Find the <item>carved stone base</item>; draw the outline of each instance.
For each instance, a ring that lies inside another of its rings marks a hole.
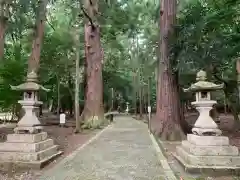
[[[192,102],[192,106],[193,104],[199,112],[199,116],[194,125],[194,127],[192,130],[193,134],[203,136],[212,136],[210,135],[216,136],[220,136],[222,133],[221,129],[220,131],[217,125],[209,114],[209,113],[212,108],[213,104],[217,103],[215,102],[217,101],[206,100],[204,101],[200,101]]]
[[[218,129],[206,128],[202,129],[204,128],[196,128],[196,127],[192,129],[193,134],[203,136],[220,136],[222,133],[222,131]]]
[[[17,134],[27,134],[25,133],[33,134],[40,133],[43,129],[43,127],[41,126],[31,126],[33,127],[29,126],[30,127],[22,126],[16,126],[18,127],[14,128],[14,132]]]
[[[33,134],[9,134],[7,137],[7,141],[3,143],[0,143],[0,164],[2,168],[5,164],[13,164],[19,166],[23,165],[21,166],[32,168],[33,163],[35,168],[41,168],[42,164],[43,164],[57,156],[61,154],[62,152],[58,150],[58,146],[54,144],[53,140],[47,138],[47,133],[45,132],[41,132],[43,133]]]
[[[230,146],[228,137],[220,136],[199,136],[191,134],[188,134],[187,141],[183,141],[181,146],[177,146],[175,157],[183,164],[186,169],[190,168],[191,169],[212,169],[214,166],[214,169],[231,169],[235,170],[236,169],[240,169],[240,158],[238,148],[234,146]]]

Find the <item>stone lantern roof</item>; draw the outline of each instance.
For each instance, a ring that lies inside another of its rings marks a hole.
[[[33,70],[32,72],[28,73],[26,80],[26,82],[21,84],[17,86],[12,86],[10,85],[12,90],[23,91],[36,91],[43,90],[47,92],[50,91],[49,89],[45,88],[41,85],[36,82],[38,82],[37,78],[38,79],[37,75]]]
[[[207,75],[205,71],[201,70],[197,73],[196,78],[196,80],[197,82],[193,84],[188,88],[183,90],[185,91],[183,92],[195,92],[208,91],[212,91],[216,90],[223,89],[224,85],[225,84],[217,84],[210,82],[206,81],[207,79]]]

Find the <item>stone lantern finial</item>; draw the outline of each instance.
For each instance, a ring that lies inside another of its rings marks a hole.
[[[203,81],[207,80],[207,75],[205,71],[201,70],[197,73],[196,80],[197,81]]]
[[[37,82],[38,81],[38,77],[36,73],[34,72],[36,71],[33,71],[27,74],[27,80],[25,81],[30,82]]]

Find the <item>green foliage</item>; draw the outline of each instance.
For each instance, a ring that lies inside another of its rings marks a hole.
[[[116,94],[120,93],[125,101],[134,102],[135,98],[133,94],[148,83],[148,77],[152,78],[151,98],[155,100],[156,90],[156,73],[159,50],[158,48],[159,34],[158,22],[160,6],[159,1],[153,0],[144,1],[136,0],[122,0],[120,1],[100,1],[99,7],[100,11],[98,19],[101,26],[101,40],[104,52],[104,68],[103,72],[104,86],[104,99],[105,103],[109,102],[111,98],[110,88],[114,88]],[[236,82],[235,63],[235,58],[239,56],[240,47],[239,22],[239,1],[227,0],[213,1],[199,0],[195,1],[191,0],[180,1],[177,17],[177,22],[175,26],[176,32],[176,36],[172,38],[170,47],[172,64],[175,72],[179,72],[180,79],[179,83],[181,87],[185,87],[194,81],[196,71],[200,69],[205,69],[215,76],[209,78],[217,82],[216,76],[230,84],[234,84],[233,90],[236,86],[236,83],[229,83],[233,81]],[[77,8],[78,1],[74,0],[68,1],[59,0],[49,2],[44,41],[41,53],[40,82],[52,90],[47,95],[43,94],[41,98],[46,102],[53,99],[56,105],[58,94],[57,84],[60,83],[60,97],[62,102],[67,102],[69,108],[73,100],[75,72],[75,53],[73,38],[73,25],[78,25],[80,36],[80,68],[83,68],[84,62],[84,38],[83,15],[82,11]],[[31,48],[32,34],[33,26],[36,15],[36,1],[31,1],[27,3],[23,0],[13,3],[13,8],[9,20],[6,41],[5,60],[0,66],[1,89],[0,93],[1,107],[9,107],[20,98],[19,94],[10,90],[9,84],[15,85],[19,84],[23,81],[26,70],[26,64]],[[84,100],[84,82],[82,81],[80,85],[80,101]],[[136,76],[136,82],[134,82],[134,76]],[[190,97],[181,96],[185,99]],[[237,94],[236,91],[230,93]]]
[[[0,81],[1,79],[0,86],[0,107],[4,110],[12,107],[12,105],[16,104],[17,100],[19,100],[21,96],[20,97],[21,93],[20,92],[12,91],[10,87],[10,85],[18,85],[23,82],[26,67],[25,63],[26,61],[21,55],[21,49],[19,45],[11,46],[9,45],[6,52],[5,61],[1,63],[0,70]]]
[[[141,69],[142,73],[138,83],[143,84],[147,82],[147,78],[142,77],[152,75],[152,71],[147,64],[146,61],[152,58],[154,50],[149,51],[148,47],[143,51],[146,38],[142,36],[144,30],[152,35],[152,28],[145,23],[149,22],[155,25],[155,21],[151,21],[151,16],[156,12],[151,12],[151,8],[155,8],[155,4],[153,1],[149,2],[145,1],[140,3],[138,0],[128,1],[122,1],[101,1],[99,8],[101,13],[98,18],[101,26],[101,39],[104,51],[104,68],[103,72],[104,86],[104,100],[107,104],[111,98],[110,88],[114,88],[115,94],[120,93],[123,98],[127,101],[132,101],[133,82],[132,75],[136,69]],[[58,89],[58,83],[60,83],[60,97],[62,104],[69,108],[73,102],[75,71],[75,53],[73,38],[73,25],[78,24],[80,36],[80,68],[83,68],[84,62],[84,43],[83,14],[77,5],[78,1],[74,0],[68,1],[49,1],[48,12],[46,18],[47,20],[41,54],[39,77],[40,83],[52,90],[47,94],[41,92],[41,98],[46,104],[53,98],[55,107],[57,105]],[[28,2],[22,0],[13,2],[8,25],[8,30],[6,35],[5,60],[0,66],[1,89],[0,94],[1,107],[10,107],[21,98],[21,93],[11,91],[9,85],[17,85],[23,82],[26,72],[26,67],[29,54],[30,54],[33,35],[34,24],[37,12],[37,1],[31,1]],[[80,98],[81,104],[84,97],[84,82],[82,81],[80,85]],[[142,42],[138,47],[132,42],[136,39],[138,35]],[[147,68],[143,68],[145,62]]]

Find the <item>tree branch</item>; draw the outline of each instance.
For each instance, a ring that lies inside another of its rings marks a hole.
[[[95,28],[95,26],[92,19],[91,18],[87,13],[84,7],[81,5],[81,9],[86,17],[89,21],[92,27]]]
[[[55,29],[53,25],[51,24],[47,18],[46,16],[46,20],[50,27],[55,31]]]
[[[211,67],[214,78],[219,81],[224,83],[225,85],[225,87],[228,83],[226,80],[218,76],[217,75],[217,69],[215,65],[214,67],[211,63]]]

